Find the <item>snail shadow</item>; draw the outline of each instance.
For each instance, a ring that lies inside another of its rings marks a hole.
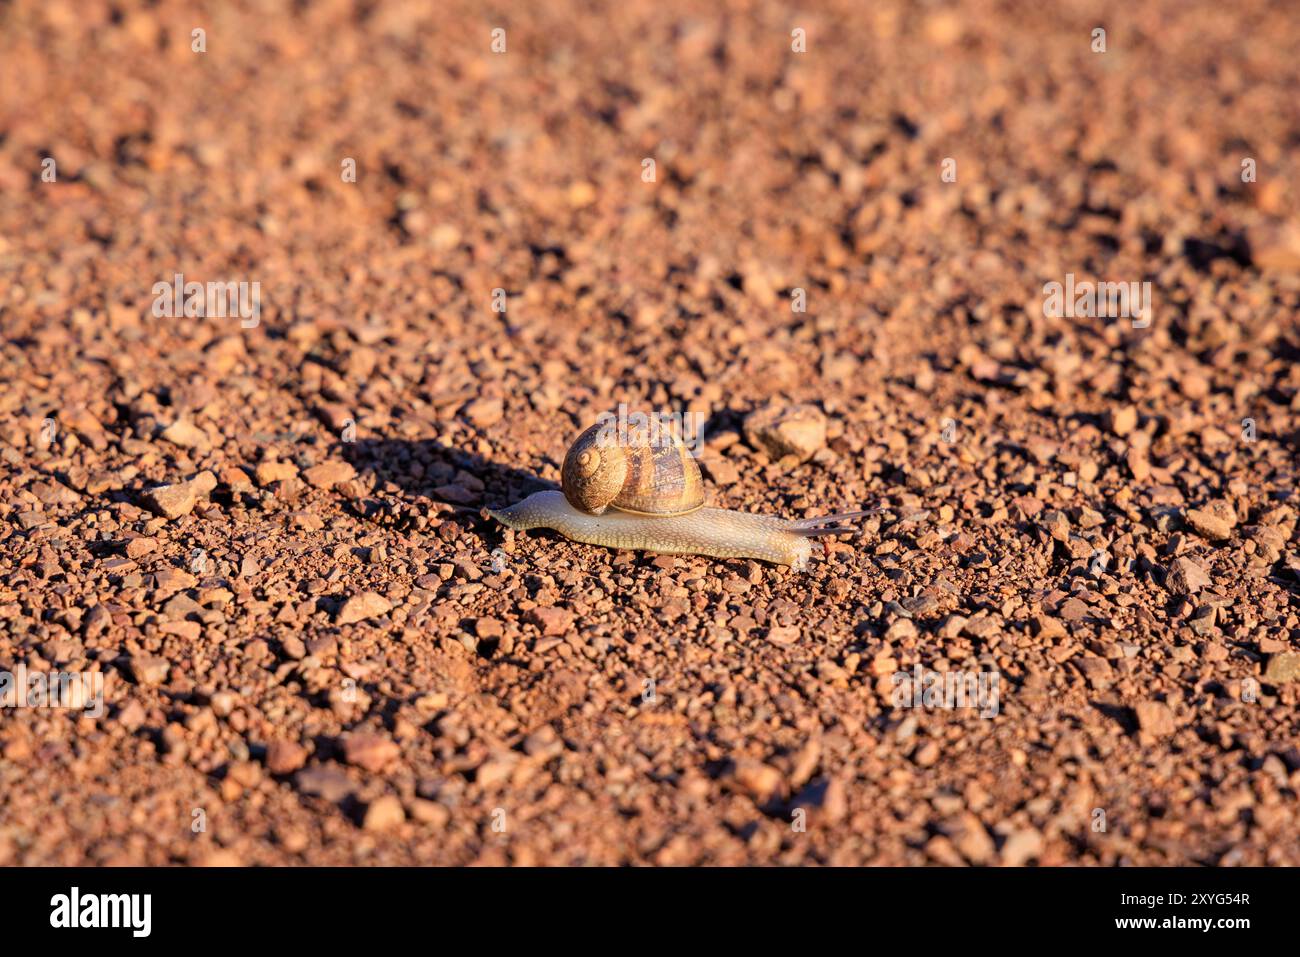
[[[409,495],[476,510],[481,507],[500,508],[515,502],[534,492],[558,487],[555,483],[542,479],[531,471],[502,464],[472,452],[445,445],[435,440],[415,440],[376,438],[341,443],[341,454],[358,472],[372,474],[376,481],[376,493],[395,488]]]

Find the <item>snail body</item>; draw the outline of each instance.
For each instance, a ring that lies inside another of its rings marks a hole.
[[[675,434],[650,441],[643,435],[613,437],[599,424],[583,432],[569,450],[562,467],[562,491],[540,491],[507,508],[488,512],[497,521],[515,530],[550,528],[574,541],[606,547],[671,554],[693,554],[719,558],[752,558],[803,570],[811,559],[813,537],[855,531],[854,526],[842,524],[869,513],[853,512],[802,520],[792,520],[704,506],[703,482],[696,461]]]
[[[640,550],[669,554],[692,554],[720,558],[750,558],[804,569],[812,556],[812,537],[854,531],[853,527],[839,524],[866,513],[847,513],[799,521],[722,509],[703,507],[684,515],[666,516],[641,515],[610,509],[599,515],[579,511],[571,505],[561,491],[539,491],[508,508],[489,512],[496,520],[515,530],[550,528],[574,541],[617,549]]]

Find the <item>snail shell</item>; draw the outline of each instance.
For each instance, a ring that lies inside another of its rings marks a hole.
[[[704,491],[700,469],[677,433],[664,428],[652,438],[645,430],[632,430],[623,435],[606,424],[598,423],[582,433],[569,448],[562,467],[562,488],[568,502],[580,511],[599,515],[611,506],[621,511],[650,515],[680,515],[695,511],[703,505]]]

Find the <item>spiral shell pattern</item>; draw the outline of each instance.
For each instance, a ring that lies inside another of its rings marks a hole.
[[[582,433],[569,449],[562,467],[562,484],[565,496],[575,509],[598,515],[610,506],[623,511],[648,515],[680,515],[699,509],[704,503],[703,481],[697,463],[678,435],[664,431],[652,438],[645,433],[634,431],[621,434],[599,422]]]

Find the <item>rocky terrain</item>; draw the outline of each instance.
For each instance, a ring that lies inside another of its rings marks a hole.
[[[1299,864],[1300,456],[1300,18],[1287,2],[1013,3],[577,3],[237,2],[18,0],[0,11],[0,671],[99,677],[103,708],[51,708],[13,699],[0,712],[0,864]],[[484,512],[555,483],[570,439],[617,404],[695,414],[708,421],[701,461],[713,505],[797,517],[877,507],[858,535],[833,538],[811,569],[606,551],[543,532],[508,533]],[[1050,284],[1149,283],[1149,310],[1116,315],[1114,301],[1049,308]],[[952,681],[978,690],[978,701],[908,694]],[[233,298],[187,295],[186,284],[232,283]]]

